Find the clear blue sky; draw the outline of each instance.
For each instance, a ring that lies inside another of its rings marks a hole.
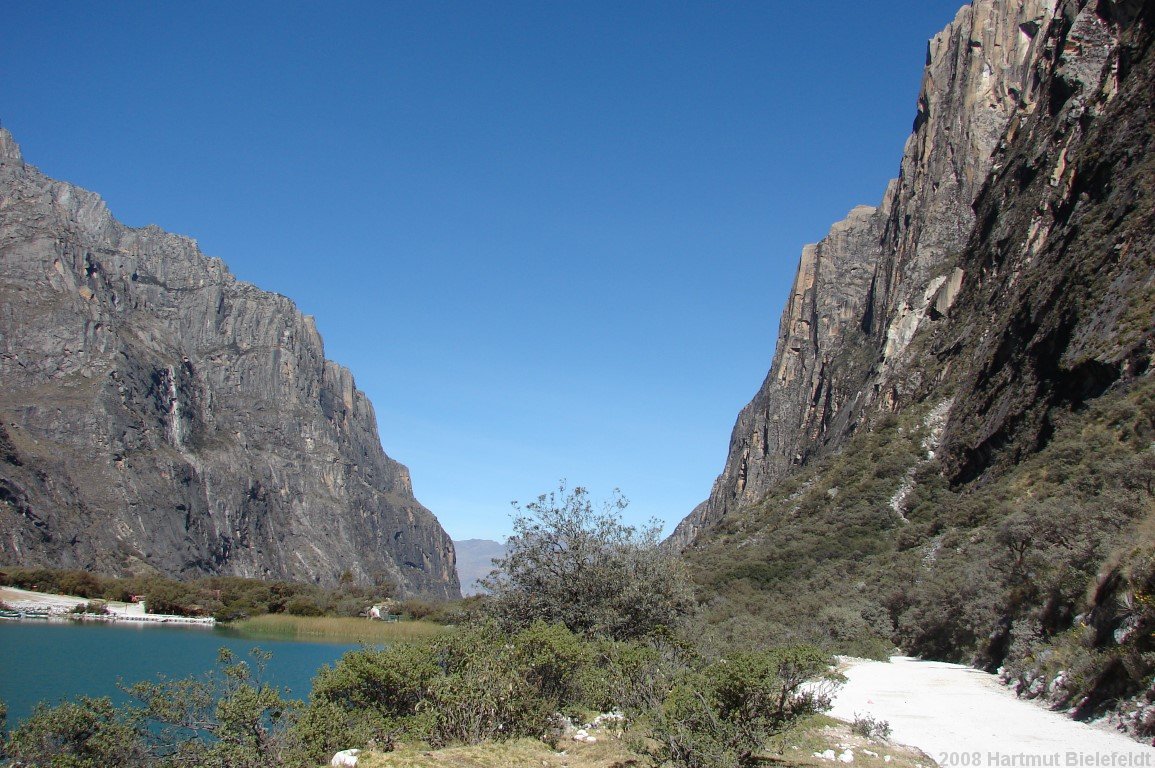
[[[0,115],[33,165],[103,195],[115,216],[134,227],[151,223],[196,239],[206,254],[221,257],[239,278],[290,297],[317,320],[329,357],[347,366],[375,404],[385,451],[410,467],[416,494],[456,539],[508,534],[510,500],[530,500],[564,477],[603,498],[618,486],[631,501],[628,520],[662,519],[668,532],[707,492],[722,467],[734,418],[760,385],[773,355],[778,321],[803,243],[815,241],[856,204],[876,204],[897,166],[913,118],[927,39],[953,19],[960,0],[892,0],[888,2],[560,2],[44,2],[9,0],[0,55]]]

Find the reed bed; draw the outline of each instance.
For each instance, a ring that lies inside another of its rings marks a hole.
[[[282,614],[268,614],[230,623],[228,626],[247,636],[282,639],[317,640],[373,644],[418,641],[434,637],[449,631],[448,627],[427,621],[409,621],[387,622],[349,617],[307,617]]]

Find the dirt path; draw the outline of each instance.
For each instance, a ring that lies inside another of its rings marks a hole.
[[[989,674],[958,665],[893,657],[890,663],[855,660],[846,672],[848,681],[837,697],[831,715],[852,721],[857,713],[888,721],[892,729],[892,740],[920,748],[946,768],[1155,768],[1155,749],[1138,743],[1122,735],[1083,724],[1018,698]]]

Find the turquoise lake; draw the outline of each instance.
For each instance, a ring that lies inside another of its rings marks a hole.
[[[51,704],[81,695],[108,696],[121,703],[127,699],[117,688],[118,679],[128,684],[165,675],[171,679],[203,674],[213,668],[220,647],[227,647],[239,658],[248,659],[247,653],[256,646],[273,653],[264,678],[272,684],[289,689],[291,698],[306,699],[316,670],[359,645],[249,639],[222,629],[130,625],[0,621],[0,698],[9,706],[8,723],[10,728],[28,716],[39,700]]]

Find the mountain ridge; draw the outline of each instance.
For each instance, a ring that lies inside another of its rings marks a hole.
[[[503,557],[506,552],[505,544],[494,540],[484,539],[466,539],[454,541],[457,557],[457,571],[462,588],[463,597],[486,592],[478,582],[488,576],[494,569],[493,560]]]
[[[1148,596],[1155,587],[1155,250],[1155,3],[1138,0],[974,0],[932,43],[912,137],[881,207],[857,209],[821,243],[805,248],[767,382],[735,422],[726,465],[707,500],[680,524],[666,544],[683,552],[706,596],[707,623],[730,644],[810,642],[851,655],[884,656],[896,646],[913,656],[971,663],[1003,674],[1021,695],[1041,698],[1081,719],[1108,716],[1133,735],[1155,737],[1152,680],[1155,618]],[[1006,63],[1001,75],[987,51]]]
[[[1088,50],[1054,51],[1058,38],[1080,18],[1083,27],[1097,30],[1095,8],[1056,0],[979,0],[960,9],[953,22],[930,41],[913,131],[905,145],[898,178],[890,182],[878,207],[857,207],[819,243],[806,246],[780,323],[774,359],[762,387],[736,419],[724,468],[707,498],[679,523],[667,542],[680,551],[733,510],[752,504],[796,467],[839,447],[860,426],[926,393],[927,388],[909,377],[924,375],[909,345],[916,335],[945,317],[960,293],[975,281],[958,262],[978,221],[973,206],[983,189],[1007,130],[1037,108],[1050,56],[1065,56],[1068,70],[1087,80],[1097,80],[1106,57]]]
[[[202,255],[193,240],[154,227],[128,228],[114,219],[98,195],[47,177],[25,162],[10,132],[0,128],[0,339],[0,373],[5,383],[0,410],[0,556],[27,565],[66,565],[117,574],[154,571],[170,576],[219,573],[335,584],[341,580],[392,582],[401,592],[446,597],[458,595],[451,542],[432,514],[414,499],[409,472],[382,452],[373,409],[347,369],[326,359],[316,324],[288,299],[235,279],[221,260]]]

